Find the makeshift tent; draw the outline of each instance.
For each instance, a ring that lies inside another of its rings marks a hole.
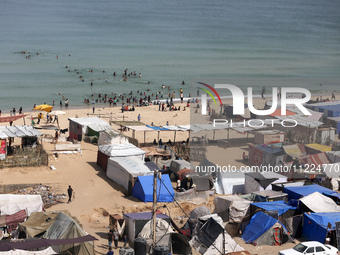
[[[106,173],[107,177],[125,188],[130,196],[132,193],[132,188],[136,178],[139,176],[151,174],[152,173],[149,168],[144,165],[145,162],[135,157],[118,157],[114,158],[108,158],[108,165]]]
[[[102,145],[115,144],[127,144],[129,143],[128,138],[116,131],[112,129],[105,129],[104,131],[100,131],[99,134],[98,142],[98,146]]]
[[[125,229],[125,219],[121,216],[118,214],[112,214],[110,215],[109,216],[109,222],[110,230],[114,230],[116,228],[119,233],[120,236],[123,236]]]
[[[0,252],[1,255],[47,255],[58,254],[50,247],[47,248],[43,250],[37,251],[18,250],[12,250],[4,252]]]
[[[69,132],[70,138],[75,140],[80,141],[82,140],[84,135],[95,135],[99,137],[99,132],[102,131],[109,129],[109,130],[112,129],[109,123],[99,118],[95,117],[96,118],[69,118]]]
[[[285,227],[277,220],[266,214],[262,212],[258,212],[252,217],[250,222],[244,231],[241,237],[248,243],[251,243],[255,245],[279,245],[283,244],[287,242],[293,242]]]
[[[327,151],[326,154],[329,159],[332,163],[340,162],[340,151]]]
[[[340,178],[340,162],[335,162],[337,163],[329,164],[322,165],[322,169],[325,174],[330,178]],[[339,190],[337,189],[335,189],[335,190]],[[334,186],[333,188],[334,190]]]
[[[306,153],[304,145],[300,144],[294,144],[292,145],[284,145],[283,148],[286,154],[290,156],[291,156],[292,159],[297,158],[299,158],[306,155]]]
[[[169,247],[171,244],[171,233],[173,233],[174,232],[169,222],[165,221],[164,219],[158,218],[156,220],[156,241],[157,245],[164,245]],[[147,253],[149,253],[153,243],[153,220],[149,220],[144,226],[138,235],[138,237],[141,237],[145,239],[147,243]]]
[[[256,191],[268,190],[272,190],[272,188],[271,184],[286,182],[287,182],[287,177],[274,172],[254,172],[252,173],[245,173],[245,193],[250,193]]]
[[[199,218],[195,228],[197,234],[193,236],[189,243],[192,247],[201,254],[208,255],[213,255],[220,254],[223,250],[223,245],[226,253],[237,251],[243,251],[244,249],[235,242],[228,233],[224,230],[223,223],[222,219],[216,214],[208,215]]]
[[[288,194],[288,200],[295,199],[299,199],[310,194],[315,193],[313,192],[318,192],[322,194],[323,192],[331,194],[336,193],[338,192],[326,188],[316,184],[312,184],[314,185],[297,186],[285,187],[283,188],[283,192]]]
[[[191,176],[196,174],[195,171],[196,170],[190,169],[185,168],[183,169],[182,169],[177,173],[179,181],[180,180],[181,181],[187,177],[189,176],[190,178]]]
[[[286,194],[282,192],[271,190],[266,190],[262,191],[254,191],[252,194],[254,195],[253,200],[253,201],[258,202],[269,202],[274,201],[287,200],[287,194]]]
[[[43,203],[42,199],[40,195],[26,195],[6,194],[0,194],[0,215],[10,215],[24,209],[27,211],[27,215],[30,216],[32,212],[41,212],[43,209]]]
[[[284,219],[289,218],[295,215],[297,208],[290,205],[281,200],[281,201],[264,202],[252,203],[251,202],[250,209],[251,215],[253,215],[260,211],[261,211],[267,214],[276,219],[278,219],[283,223],[284,223]]]
[[[83,237],[87,235],[87,234],[81,227],[78,220],[70,215],[69,211],[63,211],[61,212],[38,212],[34,213],[30,216],[26,222],[19,224],[19,229],[26,234],[27,237],[41,237],[45,239],[66,239]],[[62,244],[59,248],[61,252],[68,250],[70,250],[77,254],[82,254],[87,255],[94,254],[93,242],[81,242],[76,244],[72,243],[68,243]]]
[[[297,181],[293,182],[282,183],[270,184],[272,185],[272,189],[273,191],[277,191],[282,192],[285,186],[286,187],[299,186],[303,186],[305,183],[305,181]]]
[[[184,160],[172,160],[170,166],[170,171],[174,173],[178,173],[180,170],[185,168],[190,169],[195,169],[193,165],[189,162]]]
[[[280,131],[276,130],[266,130],[262,131],[256,131],[254,135],[254,142],[257,144],[264,144],[279,143],[283,143],[284,141],[284,133]]]
[[[310,214],[304,213],[303,228],[303,238],[306,240],[313,241],[317,241],[323,243],[325,243],[325,238],[326,238],[329,231],[335,230],[335,222],[339,222],[340,220],[340,213],[338,212],[335,212],[331,213],[312,213]],[[328,228],[328,227],[330,223],[330,228]]]
[[[340,103],[337,101],[333,101],[335,102],[328,102],[312,104],[308,105],[308,107],[315,111],[322,112],[324,113],[324,117],[339,117],[340,115]]]
[[[98,146],[97,163],[97,165],[101,166],[104,170],[107,170],[107,166],[108,160],[111,157],[115,158],[120,157],[128,157],[133,156],[139,158],[140,160],[144,160],[145,154],[145,152],[134,145],[129,143],[130,144],[111,144]]]
[[[230,195],[226,196],[219,196],[215,197],[214,202],[215,208],[214,213],[216,213],[222,218],[223,222],[229,221],[236,222],[242,222],[243,218],[247,216],[248,215],[249,217],[249,211],[248,211],[251,201],[244,199],[239,196],[235,195]]]
[[[328,124],[332,125],[332,127],[336,129],[336,134],[339,134],[340,132],[340,117],[328,117],[327,119]]]
[[[7,228],[7,232],[10,233],[15,230],[17,229],[19,223],[23,222],[25,221],[27,217],[26,210],[23,209],[11,215],[0,215],[0,227],[5,227]]]
[[[195,184],[195,190],[198,192],[211,190],[214,186],[212,178],[209,176],[191,176],[191,177],[193,181],[194,186]]]
[[[310,211],[317,213],[340,212],[340,206],[339,206],[330,198],[326,196],[325,196],[318,192],[315,192],[311,194],[300,199],[301,203],[305,205]]]
[[[245,176],[244,172],[238,170],[234,172],[230,171],[219,171],[217,174],[217,180],[215,181],[216,193],[219,194],[233,194],[244,193],[245,177]]]
[[[133,196],[139,199],[144,202],[153,202],[153,198],[154,180],[153,174],[148,176],[138,176],[136,181],[133,187],[132,193],[132,197]],[[165,174],[163,174],[160,181],[158,177],[157,179],[157,186],[156,190],[157,194],[157,201],[160,202],[173,202],[174,197],[175,193],[170,180],[169,175]]]
[[[146,223],[152,219],[152,213],[150,212],[139,212],[141,213],[136,213],[124,214],[123,216],[126,221],[126,234],[128,239],[133,242],[145,225]],[[166,215],[161,213],[157,213],[156,218],[159,218],[164,220],[170,223],[170,217]]]
[[[281,165],[284,160],[284,156],[285,154],[284,150],[273,145],[268,145],[265,144],[256,146],[249,145],[249,161],[250,165],[257,166],[277,166]]]
[[[217,169],[215,164],[205,158],[204,158],[197,168],[196,167],[196,172],[200,175],[204,175],[209,174],[215,179],[217,176],[216,171],[217,173]]]

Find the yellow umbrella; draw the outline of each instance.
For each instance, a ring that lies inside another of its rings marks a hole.
[[[39,105],[34,108],[34,110],[42,110],[47,112],[51,112],[51,111],[53,107],[54,106],[52,106],[45,104],[41,104],[43,105]]]

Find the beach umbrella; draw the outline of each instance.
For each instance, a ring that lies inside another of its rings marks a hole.
[[[58,110],[54,111],[52,111],[48,114],[51,116],[59,115],[63,115],[67,113],[66,112]]]
[[[51,111],[53,107],[54,106],[52,106],[45,104],[41,104],[43,105],[39,105],[34,108],[34,110],[42,110],[47,112],[51,112]]]

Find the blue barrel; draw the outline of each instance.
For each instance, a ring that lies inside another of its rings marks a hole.
[[[169,247],[165,245],[158,245],[160,246],[156,246],[154,250],[154,255],[169,255],[170,251]]]
[[[147,253],[147,244],[146,239],[142,238],[143,237],[139,237],[134,240],[134,249],[135,255],[146,255]]]

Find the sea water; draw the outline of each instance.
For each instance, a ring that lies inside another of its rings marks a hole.
[[[162,91],[165,98],[168,92],[178,91],[183,88],[185,97],[189,92],[189,86],[195,87],[196,82],[203,81],[212,85],[215,81],[234,84],[244,89],[251,85],[258,94],[262,87],[281,86],[305,87],[312,91],[330,93],[339,88],[340,52],[340,0],[209,0],[174,0],[170,1],[158,0],[132,1],[102,0],[46,0],[42,1],[2,0],[0,11],[0,109],[4,112],[21,106],[26,110],[31,110],[34,104],[51,103],[55,101],[56,109],[63,97],[68,98],[71,106],[82,106],[85,99],[97,98],[98,93],[119,94],[141,91],[150,94]],[[128,73],[136,71],[137,77],[131,76],[124,82],[122,75],[127,67]],[[161,88],[162,85],[171,86],[170,90]]]

